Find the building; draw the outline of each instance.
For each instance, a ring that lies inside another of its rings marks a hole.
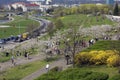
[[[20,6],[22,8],[23,12],[26,12],[27,11],[26,4],[23,2],[17,2],[10,5],[10,6],[14,8],[15,9],[19,8]]]
[[[34,3],[33,4],[29,3],[31,4],[26,4],[27,11],[28,10],[39,10],[40,8],[40,6],[39,5]]]
[[[15,9],[15,10],[20,7],[22,8],[23,12],[25,12],[29,10],[39,10],[40,9],[40,5],[36,3],[27,3],[21,2],[17,2],[9,5]]]
[[[45,10],[50,8],[53,6],[51,4],[52,0],[44,0],[46,1],[40,0],[26,0],[30,2],[27,3],[23,2],[17,2],[13,3],[8,6],[9,10],[12,10],[12,8],[16,10],[18,9],[22,10],[23,10],[23,12],[29,11],[32,10],[38,10],[45,11]],[[43,3],[44,2],[46,3]],[[23,9],[21,9],[21,8],[22,8]]]
[[[114,5],[114,0],[106,0],[106,4],[110,5]]]

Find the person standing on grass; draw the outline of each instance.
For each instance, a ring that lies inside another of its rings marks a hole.
[[[15,65],[14,56],[12,56],[11,59],[13,65]]]
[[[24,56],[26,59],[28,55],[27,51],[25,51]]]
[[[27,59],[31,59],[29,57],[30,52],[27,52]]]

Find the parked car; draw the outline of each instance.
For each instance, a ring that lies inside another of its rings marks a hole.
[[[0,39],[0,44],[2,44],[6,43],[6,39]]]

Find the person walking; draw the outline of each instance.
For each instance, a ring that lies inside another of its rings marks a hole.
[[[14,56],[12,56],[11,59],[13,65],[15,65]]]
[[[48,63],[46,66],[47,73],[49,70],[50,65]]]

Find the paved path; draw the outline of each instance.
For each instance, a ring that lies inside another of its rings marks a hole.
[[[24,57],[19,57],[15,59],[16,66],[19,65],[27,64],[28,63],[36,61],[45,59],[45,55],[41,53],[41,54],[34,55],[30,56],[30,59],[28,59]],[[9,61],[2,63],[0,63],[0,70],[3,71],[9,68],[14,67],[15,67],[12,63],[10,59]]]
[[[120,38],[120,32],[116,34],[111,37],[111,40],[119,40]]]
[[[36,39],[32,39],[28,40],[22,43],[17,43],[9,44],[5,45],[5,49],[11,49],[9,48],[14,49],[16,46],[21,45],[20,49],[25,49],[30,47],[36,44],[39,46],[43,45],[45,42],[46,41],[41,41],[37,42]],[[30,55],[31,60],[30,58],[29,60],[22,56],[21,57],[17,57],[15,60],[16,65],[20,65],[29,63],[34,61],[46,59],[45,58],[46,55],[42,52],[38,52],[40,53],[35,55]],[[0,63],[0,71],[3,71],[9,68],[14,67],[14,66],[11,61],[10,59],[9,61],[2,63]],[[32,43],[31,44],[31,42],[32,42]]]
[[[40,76],[41,75],[48,72],[47,71],[45,68],[45,65],[44,67],[29,75],[22,79],[23,80],[33,80]],[[63,70],[69,67],[70,66],[72,65],[66,65],[66,61],[63,57],[62,59],[60,59],[51,63],[50,65],[50,69],[51,69],[57,66],[62,67]]]

